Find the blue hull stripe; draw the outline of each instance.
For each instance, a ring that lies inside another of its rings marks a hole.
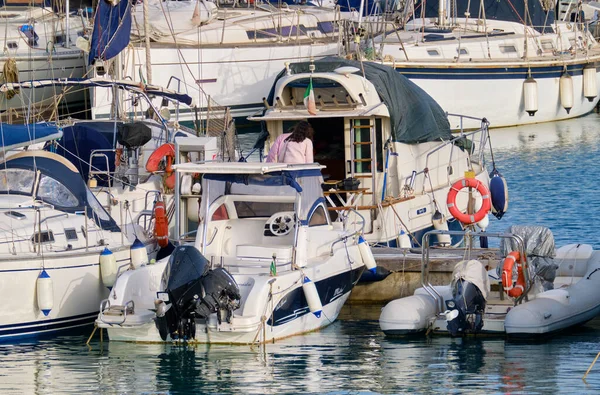
[[[72,266],[58,267],[47,267],[46,270],[49,271],[57,270],[70,269],[89,267],[99,266],[99,263],[93,263],[95,264],[76,265]],[[39,267],[36,268],[21,269],[5,270],[0,270],[0,273],[23,272],[30,271],[38,271],[38,272],[42,269]],[[117,260],[117,262],[129,261],[130,259],[128,258],[124,258],[126,259]]]
[[[416,68],[412,67],[403,67],[396,65],[396,70],[405,76],[410,79],[450,80],[471,80],[475,79],[479,80],[514,79],[526,79],[531,69],[531,76],[538,79],[551,78],[558,78],[563,74],[564,66],[533,67],[529,68],[525,67],[516,67],[512,68],[508,67],[480,68],[473,67],[453,68],[445,68],[423,67]],[[583,74],[584,64],[566,66],[568,73],[572,76],[579,76]]]
[[[98,316],[98,312],[94,312],[85,314],[57,319],[5,325],[0,326],[0,341],[9,340],[13,340],[19,337],[32,336],[54,332],[92,324]]]
[[[319,297],[324,307],[351,291],[360,278],[365,268],[366,267],[362,266],[351,271],[347,271],[331,277],[319,281],[315,283]],[[281,303],[276,306],[272,314],[267,321],[267,325],[276,326],[286,324],[307,314],[311,314],[308,305],[302,286],[293,290],[284,297]]]

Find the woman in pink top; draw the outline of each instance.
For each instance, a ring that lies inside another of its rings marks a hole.
[[[286,133],[279,136],[274,143],[269,152],[267,158],[266,162],[291,163],[313,163],[313,147],[312,140],[314,131],[310,123],[301,120],[291,131],[291,133]]]

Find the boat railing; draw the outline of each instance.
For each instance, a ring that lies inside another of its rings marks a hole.
[[[346,213],[342,222],[344,224],[344,228],[346,228],[346,221],[348,218],[350,211],[355,213],[361,220],[361,225],[360,229],[351,232],[351,233],[341,236],[333,241],[331,245],[330,252],[330,256],[333,256],[333,248],[337,243],[346,241],[349,238],[363,234],[366,221],[363,215],[361,215],[359,211],[353,208],[349,207]]]
[[[459,134],[451,139],[443,142],[439,145],[424,153],[425,159],[425,164],[423,169],[414,171],[404,179],[404,189],[414,191],[418,176],[423,178],[423,191],[426,191],[426,179],[433,170],[430,166],[432,156],[444,149],[450,148],[450,154],[446,166],[448,175],[447,184],[451,181],[449,176],[453,174],[452,168],[454,150],[459,149],[468,149],[471,162],[483,165],[485,149],[488,142],[488,126],[489,124],[485,118],[483,119],[467,116],[448,114],[450,116],[456,116],[461,117],[461,129]],[[468,119],[481,120],[482,124],[481,128],[473,131],[466,132],[462,127],[463,119]],[[461,141],[469,141],[472,143],[462,148],[456,144]],[[441,162],[439,166],[443,165]],[[476,144],[473,143],[477,140]]]
[[[108,186],[111,187],[112,185],[112,176],[110,173],[110,162],[107,153],[109,152],[113,153],[116,152],[116,149],[96,149],[91,151],[89,160],[88,171],[88,175],[90,179],[94,178],[96,176],[106,176],[106,181],[108,182]],[[105,161],[106,169],[107,170],[103,170],[92,164],[95,157]]]
[[[377,59],[394,64],[398,61],[410,61],[409,57],[400,34],[405,28],[405,23],[394,20],[386,20],[384,14],[380,19],[372,20],[362,20],[361,25],[361,30],[357,31],[353,26],[352,21],[346,21],[344,41],[346,52],[350,52],[351,39],[353,35],[359,35],[363,42],[372,43],[374,47],[366,50],[363,55],[368,59]],[[593,32],[598,30],[598,24],[592,24],[598,21],[581,21],[578,16],[576,22],[564,21],[568,23],[566,27],[567,31],[562,31],[562,25],[551,24],[541,25],[527,25],[523,32],[526,40],[535,47],[533,52],[527,49],[526,43],[524,57],[545,54],[555,56],[558,50],[554,48],[549,51],[545,50],[539,39],[550,33],[560,36],[567,32],[575,34],[581,32],[589,32],[586,38],[598,36]],[[462,33],[471,31],[489,35],[490,37],[499,34],[503,35],[515,33],[513,32],[501,32],[473,30],[469,29],[462,23],[455,21],[446,28],[459,28]],[[391,55],[384,56],[384,49],[387,44],[395,46],[399,44],[401,48],[400,52],[405,59],[397,59]],[[583,40],[576,40],[576,45],[565,52],[581,51],[585,54],[588,50],[587,40]],[[414,32],[420,33],[424,26],[419,26]],[[389,41],[388,36],[392,36],[397,40]],[[381,37],[375,43],[373,39],[377,36]],[[461,55],[454,57],[454,61],[458,61]],[[484,58],[488,58],[485,53],[483,53]],[[564,16],[570,16],[570,13]]]
[[[244,26],[245,25],[254,26],[250,29],[246,29],[246,33],[255,33],[249,36],[249,40],[253,42],[266,39],[276,39],[279,41],[318,41],[319,37],[316,37],[308,33],[305,25],[308,19],[313,19],[315,27],[320,23],[327,22],[331,22],[333,29],[329,32],[319,30],[323,37],[330,39],[338,38],[343,22],[339,9],[333,10],[335,16],[329,20],[322,20],[316,15],[306,9],[302,10],[297,10],[289,8],[285,8],[267,7],[269,8],[257,7],[269,13],[268,15],[259,15],[252,18],[251,24],[246,19],[232,22],[232,24]],[[261,21],[267,21],[265,27],[257,27],[256,24]],[[223,33],[227,25],[223,23]],[[289,33],[284,33],[284,29],[289,29]],[[296,16],[290,18],[291,14]],[[287,21],[293,21],[288,24]],[[223,43],[223,37],[220,42]]]
[[[525,251],[525,244],[523,238],[519,235],[508,233],[496,233],[473,231],[432,230],[424,234],[422,240],[421,269],[421,284],[423,288],[435,301],[438,309],[437,313],[445,312],[444,299],[431,283],[429,278],[431,241],[430,240],[431,236],[443,235],[458,236],[464,237],[465,243],[465,247],[457,247],[457,250],[470,250],[474,239],[477,237],[487,237],[504,239],[508,239],[514,241],[517,247],[519,254],[520,261],[527,286],[522,295],[515,300],[515,305],[521,302],[527,296],[531,283],[529,276],[528,267]]]

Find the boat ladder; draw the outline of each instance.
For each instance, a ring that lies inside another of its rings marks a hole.
[[[377,173],[376,137],[375,118],[368,119],[358,119],[351,121],[350,136],[351,145],[350,152],[349,171],[350,177],[367,181],[371,178],[371,191],[364,192],[363,195],[372,195],[372,205],[376,207],[377,203],[376,192],[377,183],[376,171]],[[368,134],[362,131],[367,130]]]

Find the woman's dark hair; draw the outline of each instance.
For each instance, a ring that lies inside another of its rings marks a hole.
[[[314,131],[310,123],[306,121],[299,121],[291,131],[291,135],[284,141],[298,142],[299,143],[303,141],[308,137],[312,142]]]

